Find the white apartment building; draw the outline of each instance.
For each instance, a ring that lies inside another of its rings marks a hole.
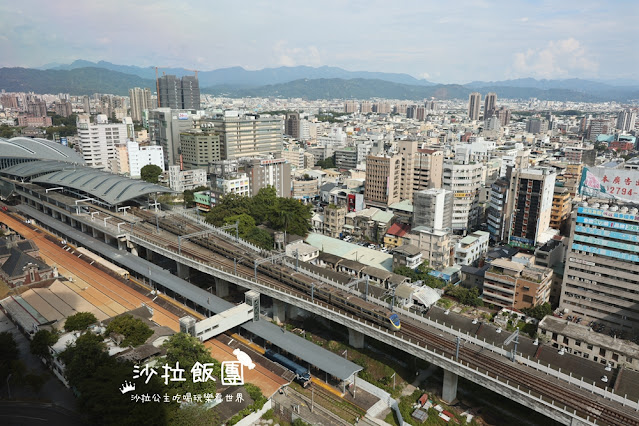
[[[97,115],[96,119],[96,123],[91,123],[88,115],[80,115],[77,119],[78,142],[81,153],[85,161],[87,166],[105,171],[112,172],[117,171],[118,155],[116,146],[127,143],[127,128],[126,124],[114,123],[108,123],[106,116]]]
[[[200,186],[205,186],[207,182],[207,177],[206,170],[202,169],[189,170],[181,171],[179,166],[170,166],[168,172],[170,188],[177,192],[194,189]]]
[[[126,145],[127,147],[128,160],[130,177],[133,178],[140,178],[142,168],[147,165],[155,165],[161,168],[164,173],[165,169],[163,149],[161,146],[142,146],[141,148],[137,142],[128,141]]]
[[[216,188],[222,195],[226,195],[232,193],[242,196],[250,196],[250,191],[249,178],[246,174],[242,173],[231,176],[221,177],[216,178]]]
[[[482,184],[483,165],[479,163],[464,164],[451,161],[445,161],[443,169],[443,188],[453,192],[453,203],[452,226],[453,231],[465,231],[476,226],[478,218],[479,196],[479,191]]]
[[[455,247],[454,259],[456,264],[460,266],[467,266],[471,265],[478,260],[481,256],[488,251],[490,233],[483,231],[476,231],[460,240]]]

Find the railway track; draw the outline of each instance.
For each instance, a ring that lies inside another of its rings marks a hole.
[[[472,350],[466,347],[461,347],[459,353],[460,361],[493,377],[508,380],[509,384],[518,385],[520,389],[527,389],[550,404],[553,400],[556,407],[564,406],[567,412],[573,411],[583,418],[597,419],[598,424],[639,426],[639,420],[630,413],[614,411],[596,400],[594,396],[585,392],[576,392],[548,379],[539,377],[540,373],[536,371],[525,371],[510,364],[496,359],[478,350]],[[221,267],[226,270],[233,270],[234,262],[225,255],[211,252],[210,248],[219,248],[228,253],[236,253],[240,259],[248,254],[244,249],[236,247],[232,242],[217,238],[213,240],[208,236],[191,239],[192,244],[205,246],[210,249],[204,254],[202,247],[194,248],[187,243],[182,243],[179,249],[175,241],[161,237],[149,230],[138,230],[145,234],[146,238],[159,242],[170,250],[177,252],[179,250],[186,255],[215,267]],[[416,325],[410,320],[404,317],[400,334],[405,337],[450,356],[455,354],[456,343],[425,329],[423,324]],[[260,281],[272,287],[295,293],[305,299],[310,299],[306,293],[297,290],[267,275],[259,274]],[[177,226],[184,234],[200,232],[204,228],[188,223],[186,219],[172,217],[170,226],[163,226],[168,228]],[[237,275],[243,278],[254,279],[254,267],[237,263]],[[136,212],[135,214],[148,221],[155,223],[155,214],[143,211],[142,216]],[[326,306],[330,305],[315,299],[314,302]],[[167,225],[164,218],[160,220],[160,225]],[[309,287],[313,280],[307,277]]]
[[[461,346],[459,353],[459,360],[471,367],[477,368],[494,378],[508,379],[509,383],[518,385],[520,388],[527,389],[549,403],[554,401],[556,406],[564,406],[568,412],[575,411],[583,418],[596,418],[610,425],[618,425],[639,426],[639,421],[628,414],[614,411],[595,400],[589,395],[576,392],[561,386],[555,381],[540,377],[538,372],[525,372],[520,369],[491,357],[488,353],[481,353],[481,350],[474,350]],[[418,340],[449,355],[454,355],[456,350],[456,343],[404,321],[402,327],[402,334]]]

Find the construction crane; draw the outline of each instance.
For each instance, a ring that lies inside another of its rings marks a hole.
[[[196,80],[197,78],[198,80],[198,74],[199,70],[186,69],[184,70],[194,72]]]

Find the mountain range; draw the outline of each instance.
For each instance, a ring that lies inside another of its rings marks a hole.
[[[272,68],[252,71],[237,67],[197,72],[202,93],[240,97],[272,97],[317,99],[350,98],[364,99],[375,98],[418,100],[433,97],[437,99],[466,99],[471,91],[496,92],[500,98],[528,99],[532,97],[544,100],[588,102],[612,101],[625,102],[639,99],[639,82],[621,81],[609,84],[605,82],[577,79],[555,80],[538,80],[530,78],[490,82],[474,81],[465,85],[453,84],[438,84],[404,74],[361,71],[349,71],[336,67],[317,67],[300,66]],[[78,60],[70,64],[49,64],[38,69],[18,68],[0,68],[0,88],[9,91],[32,91],[38,93],[69,93],[75,95],[99,93],[128,94],[128,89],[134,87],[146,87],[155,88],[155,68],[112,64],[106,61],[94,62]],[[181,68],[161,69],[165,73],[179,76],[192,75],[193,71]]]

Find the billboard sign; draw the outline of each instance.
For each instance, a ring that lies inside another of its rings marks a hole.
[[[68,141],[66,137],[61,137],[60,140],[60,144],[64,146],[68,146]]]
[[[178,120],[188,120],[189,116],[188,113],[182,112],[180,113],[178,113]]]
[[[618,169],[614,169],[603,167],[592,167],[584,170],[582,176],[582,181],[580,187],[580,193],[584,195],[596,197],[611,198],[639,203],[639,171],[635,170]]]

